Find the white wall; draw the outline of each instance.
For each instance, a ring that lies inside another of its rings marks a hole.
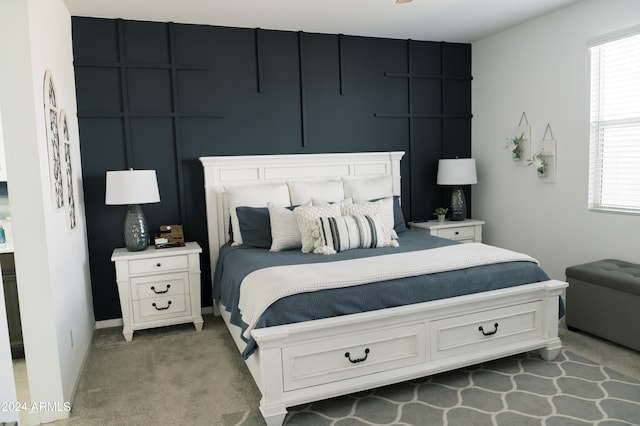
[[[472,91],[473,128],[472,133],[472,151],[478,165],[478,184],[473,187],[473,216],[487,221],[483,236],[488,243],[528,253],[539,259],[543,267],[553,278],[564,279],[566,267],[603,258],[616,258],[640,263],[640,216],[595,213],[587,211],[589,139],[590,56],[585,43],[598,36],[640,24],[640,0],[585,0],[571,6],[474,43],[472,49],[473,86]],[[532,147],[536,147],[549,123],[557,144],[557,179],[555,184],[540,183],[533,167],[519,167],[512,162],[508,151],[501,149],[517,124],[524,111],[532,128]]]
[[[62,405],[72,398],[90,342],[95,323],[91,295],[77,126],[70,16],[62,0],[0,0],[0,97],[9,187],[9,198],[12,211],[16,267],[29,383],[32,401]],[[59,106],[66,110],[71,134],[77,210],[77,226],[73,231],[67,228],[64,209],[55,210],[52,203],[48,169],[48,156],[43,105],[43,78],[46,69],[52,70]],[[29,417],[32,422],[46,422],[68,417],[67,411],[54,409],[34,413]]]
[[[3,380],[0,380],[0,402],[12,402],[16,401],[16,390],[14,384],[14,380],[10,339],[8,333],[8,327],[7,316],[0,314],[0,370]],[[5,410],[0,410],[0,422],[10,423],[18,421],[19,417],[18,413],[14,411],[10,412]],[[1,269],[0,267],[0,313],[5,313],[5,303]],[[3,141],[2,122],[1,118],[2,112],[0,107],[0,156],[3,156]],[[0,173],[4,172],[4,161],[0,160],[0,167],[3,168]]]
[[[14,377],[13,372],[10,339],[8,333],[8,325],[6,315],[0,315],[0,370],[2,378],[0,381],[0,403],[4,402],[6,403],[17,402],[16,391],[14,384]],[[7,423],[19,421],[19,413],[15,411],[11,411],[4,409],[0,409],[0,422]],[[4,293],[1,272],[0,274],[0,312],[4,313],[5,305]],[[2,133],[0,127],[0,134]]]

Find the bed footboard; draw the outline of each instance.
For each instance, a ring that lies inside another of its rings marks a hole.
[[[259,362],[247,362],[262,393],[260,410],[268,425],[282,425],[288,407],[417,378],[531,350],[539,349],[542,357],[548,360],[555,358],[561,347],[558,332],[559,298],[561,291],[568,286],[565,282],[552,280],[539,283],[382,310],[254,330],[252,334],[258,344]]]
[[[558,337],[558,313],[560,292],[568,285],[563,282],[551,280],[537,283],[399,307],[253,330],[252,334],[259,348],[245,361],[262,395],[260,410],[269,425],[280,425],[284,419],[288,407],[403,381],[535,349],[546,359],[555,358],[561,346]],[[220,248],[229,238],[229,205],[225,190],[228,186],[278,184],[294,181],[318,181],[383,177],[391,179],[391,194],[401,196],[401,162],[404,152],[383,152],[200,157],[204,171],[210,259],[212,266],[216,264]],[[229,323],[229,316],[223,309],[221,313],[238,347],[244,349],[239,328]],[[256,206],[268,204],[262,198]]]

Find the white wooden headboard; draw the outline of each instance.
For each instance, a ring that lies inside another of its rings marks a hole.
[[[393,195],[400,195],[400,161],[404,154],[403,150],[389,152],[340,153],[237,156],[221,156],[199,157],[204,169],[204,177],[208,234],[212,274],[215,269],[220,247],[229,240],[229,215],[224,194],[224,185],[253,185],[268,183],[280,183],[289,181],[320,180],[350,176],[361,177],[370,177],[382,175],[391,175],[393,179]]]

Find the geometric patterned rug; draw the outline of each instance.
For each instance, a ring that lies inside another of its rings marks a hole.
[[[640,382],[568,351],[562,351],[554,361],[543,361],[536,352],[530,352],[402,383],[290,408],[284,424],[290,426],[358,426],[362,425],[451,426],[491,425],[518,426],[541,425],[549,426],[596,425],[606,426],[621,425],[640,425]],[[253,426],[264,425],[264,421],[257,410],[227,415],[224,419],[225,426]]]

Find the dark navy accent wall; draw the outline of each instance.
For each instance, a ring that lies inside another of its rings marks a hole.
[[[403,207],[406,219],[432,218],[433,208],[448,204],[449,192],[435,185],[438,158],[470,157],[471,149],[471,46],[466,44],[370,38],[366,37],[73,17],[72,23],[81,152],[95,315],[97,320],[121,317],[113,266],[109,259],[114,248],[123,246],[122,229],[126,206],[104,206],[105,171],[129,168],[157,170],[162,202],[142,206],[153,231],[161,224],[183,223],[187,240],[197,240],[204,249],[202,260],[202,305],[211,306],[210,276],[202,171],[198,156],[405,150],[406,154],[402,161]]]

